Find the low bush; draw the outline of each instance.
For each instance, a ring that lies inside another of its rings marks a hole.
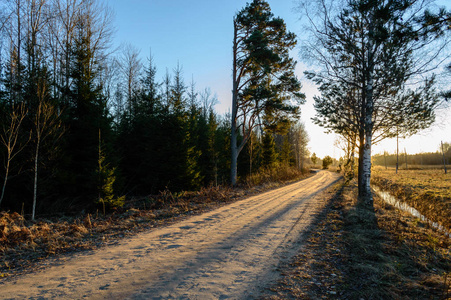
[[[296,168],[284,165],[280,165],[272,168],[264,168],[259,170],[259,171],[247,176],[245,183],[247,187],[277,182],[283,182],[301,179],[309,176],[310,172],[308,169],[300,170]]]

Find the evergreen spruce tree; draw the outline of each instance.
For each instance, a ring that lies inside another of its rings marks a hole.
[[[271,169],[272,168],[276,166],[277,162],[277,155],[276,151],[275,142],[272,134],[268,132],[266,132],[263,137],[262,144],[262,167]]]
[[[218,125],[216,116],[212,108],[207,115],[203,113],[199,115],[198,120],[198,148],[200,152],[200,156],[198,162],[202,177],[203,177],[203,181],[202,185],[206,186],[216,182],[217,168],[217,161],[218,155],[215,150],[214,145],[215,138]]]
[[[295,159],[294,159],[293,155],[292,146],[289,141],[288,136],[281,136],[281,139],[282,143],[279,152],[279,158],[281,163],[286,166],[292,166]]]
[[[64,114],[67,131],[65,142],[65,154],[67,158],[66,175],[69,186],[64,187],[74,196],[84,197],[86,201],[96,198],[98,182],[97,176],[98,156],[98,133],[100,129],[105,144],[104,153],[111,153],[107,157],[112,156],[111,143],[112,139],[111,118],[108,112],[107,101],[102,93],[102,87],[96,80],[96,69],[98,65],[93,54],[89,31],[82,23],[79,27],[71,55],[72,64],[70,77],[73,83],[69,94],[69,102]]]
[[[228,115],[226,115],[217,123],[219,123],[215,132],[214,141],[214,146],[216,158],[216,168],[215,181],[219,184],[225,184],[229,182],[230,170],[231,165],[230,154],[230,119]]]
[[[166,150],[169,155],[168,162],[171,166],[167,166],[167,172],[172,174],[167,177],[172,177],[172,181],[168,178],[175,190],[192,189],[198,188],[201,180],[199,169],[197,165],[197,160],[199,153],[196,149],[195,145],[191,142],[191,134],[189,126],[189,111],[188,102],[186,98],[186,87],[183,80],[182,68],[178,65],[174,72],[174,76],[171,90],[169,118],[167,124],[170,125],[169,129],[171,133],[167,135],[171,140],[167,143],[170,148]]]
[[[117,197],[114,191],[114,186],[116,179],[115,173],[117,168],[111,167],[110,168],[110,164],[106,162],[106,158],[102,148],[101,136],[101,132],[99,130],[98,164],[97,172],[98,178],[98,195],[97,204],[102,205],[104,215],[107,209],[113,209],[122,207],[124,204],[125,196]]]
[[[139,88],[136,92],[137,97],[136,102],[137,108],[134,114],[129,111],[125,110],[121,117],[118,132],[117,144],[116,148],[120,150],[120,168],[124,178],[126,188],[130,194],[137,195],[146,195],[157,192],[161,187],[159,184],[159,176],[163,157],[161,152],[162,138],[161,133],[163,124],[162,119],[163,110],[159,90],[160,85],[156,80],[156,66],[154,66],[152,58],[149,58],[149,63],[144,72],[144,76],[141,80],[141,84]],[[132,148],[127,145],[134,145]]]

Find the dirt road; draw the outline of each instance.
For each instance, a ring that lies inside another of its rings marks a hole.
[[[314,176],[296,183],[233,203],[210,212],[190,218],[170,226],[143,233],[122,241],[119,245],[111,246],[95,251],[78,254],[62,260],[58,264],[39,272],[16,278],[0,283],[0,299],[198,299],[244,299],[256,297],[262,289],[275,280],[278,275],[277,268],[281,261],[289,259],[299,248],[302,241],[302,233],[311,223],[315,214],[319,211],[325,198],[322,192],[339,179],[339,175],[329,172],[322,171]]]

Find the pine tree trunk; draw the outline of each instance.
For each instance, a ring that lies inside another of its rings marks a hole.
[[[238,93],[237,70],[237,25],[234,19],[234,29],[233,52],[233,79],[232,102],[231,130],[231,170],[230,177],[231,185],[235,187],[237,180],[237,162],[238,154],[237,141],[236,124],[237,120],[236,119],[238,107]]]
[[[230,178],[232,187],[233,186],[235,186],[237,181],[237,161],[238,153],[236,145],[236,133],[235,135],[232,131],[232,136],[231,155],[231,178]]]

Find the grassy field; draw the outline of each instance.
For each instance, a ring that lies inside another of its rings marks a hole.
[[[414,207],[424,215],[432,220],[437,222],[448,229],[451,229],[451,172],[445,174],[443,169],[430,169],[398,170],[397,175],[394,169],[386,169],[382,167],[374,167],[372,175],[372,183],[389,192],[394,196]]]

